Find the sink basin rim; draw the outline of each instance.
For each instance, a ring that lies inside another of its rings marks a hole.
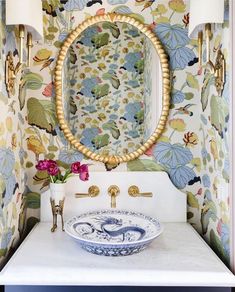
[[[164,228],[163,224],[158,221],[157,219],[139,212],[130,211],[124,210],[119,210],[115,209],[117,210],[100,210],[88,212],[84,213],[80,215],[74,216],[66,221],[65,224],[65,231],[68,235],[72,237],[80,243],[83,244],[90,244],[99,246],[112,248],[113,247],[130,247],[138,245],[147,244],[149,244],[163,232]],[[123,214],[128,215],[132,215],[140,217],[151,222],[151,223],[155,225],[156,229],[158,228],[158,229],[154,235],[150,237],[140,239],[140,240],[128,242],[118,242],[114,243],[95,241],[90,239],[86,239],[74,234],[69,230],[71,226],[68,226],[69,224],[72,225],[75,223],[70,224],[70,221],[75,220],[81,219],[83,217],[91,215],[96,215],[105,214],[107,213],[115,215],[116,214],[121,215]]]

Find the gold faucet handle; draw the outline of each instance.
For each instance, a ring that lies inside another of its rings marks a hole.
[[[120,190],[118,186],[114,185],[110,186],[108,189],[108,193],[111,197],[111,208],[116,208],[116,197],[120,194]]]
[[[94,185],[93,184],[90,188],[89,186],[88,193],[76,193],[75,196],[77,198],[81,198],[92,197],[90,198],[97,197],[99,195],[100,191],[99,187]]]
[[[132,197],[153,197],[153,193],[151,192],[143,192],[141,193],[138,187],[134,185],[132,186],[130,186],[128,190],[128,194]]]

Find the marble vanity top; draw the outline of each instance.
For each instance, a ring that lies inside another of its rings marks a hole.
[[[164,223],[164,233],[152,243],[150,247],[138,254],[126,257],[107,257],[90,254],[80,248],[77,243],[70,238],[63,232],[59,230],[55,233],[50,232],[51,223],[39,223],[32,231],[13,257],[0,274],[0,283],[6,285],[71,285],[78,286],[82,285],[109,286],[215,286],[217,287],[222,286],[226,287],[235,286],[235,277],[225,266],[188,223]]]

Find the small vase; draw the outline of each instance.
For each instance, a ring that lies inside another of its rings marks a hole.
[[[63,213],[65,197],[65,183],[50,183],[50,191],[51,195],[50,199],[52,211],[53,219],[53,225],[51,229],[52,233],[53,232],[57,229],[57,216],[59,215],[61,216],[62,230],[63,232],[64,230],[64,224]]]

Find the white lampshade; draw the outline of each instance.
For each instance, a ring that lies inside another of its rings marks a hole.
[[[21,24],[26,26],[27,30],[27,31],[32,33],[33,40],[39,40],[43,38],[43,21],[42,8],[42,4],[41,0],[6,0],[6,25],[19,25]]]
[[[196,38],[199,31],[204,29],[203,28],[206,23],[223,23],[224,21],[224,0],[190,0],[190,14],[189,31],[188,33],[190,38]]]

